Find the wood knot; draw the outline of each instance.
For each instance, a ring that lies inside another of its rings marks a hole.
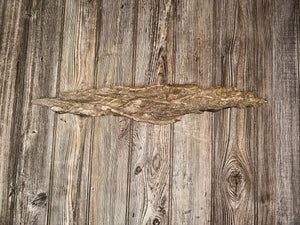
[[[139,166],[137,166],[135,170],[135,175],[138,175],[142,170],[143,169]]]
[[[158,218],[154,218],[153,223],[151,224],[156,225],[160,225],[160,220]]]
[[[38,195],[34,198],[32,202],[31,202],[33,206],[39,206],[37,207],[45,206],[46,204],[47,197],[46,193],[42,192],[38,194],[36,194]]]
[[[238,195],[238,190],[240,189],[243,182],[243,177],[240,171],[236,170],[231,172],[228,178],[229,187],[230,187],[232,193],[236,196]]]
[[[245,181],[245,179],[242,171],[238,168],[230,168],[225,177],[226,181],[225,183],[226,187],[225,189],[227,196],[233,204],[235,204],[239,203],[242,196],[242,192],[244,191]]]
[[[155,171],[158,172],[161,166],[161,156],[158,154],[157,153],[154,157],[152,165]]]
[[[224,193],[224,197],[226,198],[233,208],[237,208],[247,195],[250,194],[251,184],[250,174],[249,173],[246,166],[242,163],[242,161],[235,157],[233,157],[228,160],[224,166],[224,170],[222,176],[224,179],[222,183]]]

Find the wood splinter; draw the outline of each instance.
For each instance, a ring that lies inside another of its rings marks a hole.
[[[111,115],[124,116],[138,121],[147,122],[155,124],[167,124],[176,122],[181,120],[180,116],[191,113],[201,113],[204,111],[217,111],[222,109],[234,107],[238,108],[255,107],[265,103],[265,99],[256,97],[250,92],[245,92],[233,87],[218,87],[205,89],[201,89],[196,85],[160,85],[135,87],[117,86],[98,89],[88,89],[62,93],[60,97],[56,98],[45,98],[32,100],[32,103],[51,107],[51,110],[60,113],[70,113],[85,116],[98,116]]]

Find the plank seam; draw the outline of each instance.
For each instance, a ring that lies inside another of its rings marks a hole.
[[[92,187],[91,185],[92,181],[93,167],[94,143],[96,124],[96,120],[94,117],[92,120],[91,138],[90,141],[89,161],[88,178],[88,183],[87,203],[86,214],[86,224],[90,224],[91,201],[91,191]],[[102,8],[103,0],[100,0],[97,5],[97,12],[96,17],[97,15],[96,22],[96,31],[99,30],[99,31],[100,32],[96,32],[95,43],[94,48],[95,50],[93,74],[94,74],[93,83],[93,87],[96,88],[97,86],[97,75],[96,77],[97,72],[97,68],[98,60],[99,50],[98,39],[101,35],[102,27],[102,19],[100,20],[101,22],[99,23],[99,15],[102,16]],[[99,25],[99,29],[98,28]]]
[[[211,152],[211,205],[210,220],[211,224],[215,224],[215,219],[214,221],[215,215],[215,203],[216,205],[215,198],[215,193],[216,191],[214,187],[216,186],[216,175],[215,154],[215,136],[216,136],[215,132],[215,128],[216,124],[215,123],[215,119],[217,115],[214,114],[212,117],[211,126],[211,135],[212,139],[211,146],[212,151]],[[217,38],[217,21],[216,18],[218,6],[215,0],[213,3],[213,13],[212,17],[213,31],[213,44]],[[212,64],[212,68],[213,74],[216,74],[216,60],[217,50],[215,46],[213,45],[212,53],[213,59]],[[216,85],[216,76],[212,76],[212,84]]]
[[[173,224],[172,221],[173,216],[172,213],[172,209],[173,201],[172,203],[173,197],[173,165],[174,141],[174,137],[175,133],[174,124],[170,124],[170,144],[169,173],[169,196],[168,217],[168,223],[169,225]],[[172,8],[172,18],[173,22],[172,24],[173,28],[172,29],[173,33],[172,54],[172,63],[173,65],[172,70],[171,83],[175,85],[176,67],[176,54],[175,56],[176,48],[176,32],[175,30],[177,22],[177,5],[175,0],[171,0]]]
[[[90,206],[91,190],[91,186],[92,168],[93,156],[94,144],[93,146],[94,140],[94,135],[95,127],[96,121],[95,123],[95,118],[92,118],[92,128],[90,133],[91,137],[90,142],[89,161],[88,178],[88,185],[87,200],[86,217],[86,224],[89,224],[90,210]]]
[[[56,137],[57,125],[58,115],[56,114],[54,115],[53,130],[53,136],[52,149],[50,170],[49,179],[49,186],[48,203],[46,219],[46,224],[49,225],[51,221],[51,206],[52,200],[53,180],[53,175],[54,165],[55,153]],[[62,57],[63,36],[64,34],[63,29],[64,31],[65,6],[64,8],[62,8],[62,19],[61,24],[59,46],[60,44],[59,50],[60,48],[59,57],[59,61],[57,71],[57,76],[56,91],[56,95],[58,95],[60,88],[61,65]],[[65,0],[63,0],[62,6],[63,5],[64,7],[66,3]]]
[[[174,124],[171,124],[170,127],[170,146],[169,163],[169,196],[168,217],[168,224],[172,224],[172,203],[173,185],[173,160],[174,142]]]
[[[125,225],[129,225],[130,211],[129,212],[130,206],[130,196],[131,176],[131,172],[132,166],[131,168],[132,159],[133,139],[133,119],[130,119],[129,126],[129,133],[128,160],[127,181],[126,200],[125,221]],[[135,86],[136,68],[136,59],[137,39],[137,32],[138,20],[139,6],[139,2],[140,1],[136,0],[134,2],[134,7],[133,26],[133,30],[132,57],[132,61],[131,82],[131,86]]]
[[[17,61],[16,66],[16,71],[14,83],[13,98],[13,104],[12,109],[13,115],[22,115],[24,106],[25,89],[24,85],[26,76],[25,71],[25,67],[27,59],[27,54],[29,35],[29,20],[20,18],[21,14],[23,11],[23,6],[24,5],[20,4],[14,7],[13,14],[17,11],[16,16],[16,23],[17,27],[22,26],[23,28],[20,33],[18,32],[14,33],[13,42],[15,44],[19,42],[20,46],[16,51],[20,51],[16,57]],[[24,125],[25,121],[26,121],[24,117],[15,117],[13,116],[11,121],[10,142],[13,145],[10,145],[9,160],[12,164],[12,176],[8,175],[11,182],[12,190],[13,190],[10,203],[9,210],[9,223],[14,225],[15,213],[15,209],[17,201],[18,201],[16,192],[17,186],[18,173],[20,160],[22,156],[23,150],[24,136]],[[29,2],[27,6],[28,8],[32,8],[31,2]],[[13,28],[10,25],[9,29]],[[7,190],[10,190],[9,186]],[[20,38],[17,37],[20,35]]]

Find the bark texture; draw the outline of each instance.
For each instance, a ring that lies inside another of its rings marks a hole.
[[[63,93],[59,98],[45,98],[32,100],[32,103],[51,107],[52,110],[59,113],[70,113],[85,116],[94,116],[115,115],[124,116],[139,121],[157,124],[166,124],[173,123],[180,120],[180,116],[191,113],[201,113],[204,111],[217,111],[226,108],[237,107],[235,108],[255,107],[263,104],[266,100],[255,96],[252,92],[245,92],[233,87],[223,88],[225,87],[218,87],[205,89],[201,89],[196,85],[154,85],[150,86],[132,87],[119,86],[106,88],[81,90]]]

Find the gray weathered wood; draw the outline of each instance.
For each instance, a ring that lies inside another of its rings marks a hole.
[[[24,75],[25,67],[26,53],[24,43],[27,37],[26,33],[25,24],[28,28],[28,18],[19,16],[20,12],[25,12],[25,6],[18,1],[14,1],[10,4],[5,1],[0,1],[1,16],[0,25],[0,112],[0,224],[8,224],[13,222],[16,203],[17,192],[21,187],[16,181],[16,177],[19,160],[19,153],[22,147],[22,137],[23,119],[22,121],[23,104],[22,100],[24,92]],[[16,117],[15,114],[20,114],[20,117]]]
[[[169,187],[170,153],[171,148],[170,133],[170,125],[161,126],[135,122],[133,122],[133,131],[131,152],[132,152],[130,171],[130,175],[129,212],[127,224],[168,224],[169,200]],[[169,21],[172,10],[171,1],[143,1],[138,2],[137,16],[135,21],[136,25],[136,31],[135,68],[134,85],[153,84],[165,81],[170,81],[172,76],[172,70],[167,70],[172,62],[170,56],[172,53],[172,47],[167,46],[167,40],[170,30],[169,25]]]
[[[95,128],[93,149],[91,183],[89,224],[109,224],[113,225],[126,224],[126,215],[128,208],[128,169],[130,153],[129,148],[129,140],[131,132],[131,127],[130,120],[120,117],[109,116],[95,119]],[[113,85],[131,85],[132,77],[132,65],[134,48],[134,17],[136,8],[134,0],[118,1],[102,0],[95,6],[98,10],[96,32],[97,32],[95,67],[95,87],[98,88]]]
[[[268,97],[268,104],[258,110],[251,110],[251,115],[249,112],[246,126],[248,127],[246,135],[248,148],[254,149],[253,155],[254,163],[254,172],[255,176],[253,180],[254,184],[255,196],[256,202],[254,210],[255,219],[254,220],[256,224],[276,224],[275,200],[276,198],[276,161],[274,119],[274,91],[277,92],[273,87],[274,76],[273,65],[273,53],[272,36],[274,29],[271,25],[272,23],[274,9],[274,5],[272,0],[266,1],[257,1],[256,5],[253,3],[253,16],[257,22],[253,26],[254,31],[255,29],[254,42],[252,45],[252,49],[259,49],[259,51],[256,50],[254,56],[255,59],[252,68],[253,74],[255,74],[254,78],[251,82],[249,88],[254,89],[264,96]]]
[[[0,206],[0,224],[43,224],[47,217],[47,209],[46,204],[48,200],[50,167],[52,148],[53,131],[52,127],[54,115],[42,109],[31,107],[30,98],[42,95],[55,96],[56,76],[49,78],[50,73],[56,75],[59,49],[61,5],[59,1],[43,7],[35,1],[29,2],[23,2],[13,1],[9,2],[1,1],[1,15],[4,15],[1,26],[1,82],[1,102],[1,124],[4,128],[1,133],[1,154],[10,158],[0,156],[1,171],[7,173],[0,175],[1,179],[9,179],[5,182],[0,182],[1,195],[0,200],[1,204],[10,204],[5,207]],[[51,37],[41,28],[46,25],[52,33]],[[7,164],[9,167],[3,170]],[[47,84],[43,81],[48,79]]]
[[[88,220],[89,198],[90,185],[89,180],[90,172],[91,150],[93,143],[92,133],[93,121],[91,118],[84,118],[67,115],[57,115],[54,126],[55,132],[55,142],[53,146],[50,188],[48,224],[83,224]],[[63,32],[62,39],[61,54],[59,63],[60,69],[58,76],[57,90],[58,94],[65,91],[74,90],[93,86],[94,78],[94,67],[96,31],[95,29],[97,10],[96,5],[96,1],[66,1],[62,20],[63,22]]]
[[[24,58],[24,64],[25,70],[23,71],[24,81],[23,86],[24,90],[23,94],[23,119],[22,132],[23,134],[22,145],[19,150],[19,160],[16,181],[18,187],[16,193],[16,205],[14,211],[14,216],[12,224],[43,224],[47,220],[48,212],[47,204],[49,201],[49,193],[51,188],[50,181],[53,138],[54,132],[54,114],[48,112],[42,109],[35,107],[30,104],[31,98],[56,95],[57,75],[59,71],[58,64],[59,59],[60,39],[62,33],[60,20],[62,12],[62,1],[49,2],[49,4],[41,4],[37,1],[27,2],[26,8],[20,12],[20,16],[26,14],[27,25],[25,26],[27,37],[23,41],[27,45],[21,50],[26,52],[26,61]]]
[[[172,184],[172,212],[170,220],[170,224],[210,224],[211,216],[211,182],[211,116],[208,112],[200,115],[187,115],[183,117],[181,122],[174,125],[174,142]],[[206,88],[211,86],[212,70],[212,37],[213,1],[178,1],[176,8],[174,33],[175,45],[175,57],[174,61],[175,67],[175,83],[196,83],[202,88]]]
[[[70,0],[66,1],[36,0],[9,1],[0,0],[0,224],[186,224],[300,224],[300,219],[299,84],[300,2],[296,0],[224,0],[220,1],[192,0],[186,1],[130,0],[118,1],[104,0],[98,1]],[[208,112],[198,115],[186,115],[173,125],[155,125],[137,122],[121,117],[88,118],[71,115],[58,115],[45,108],[31,105],[31,99],[60,96],[62,92],[115,85],[128,86],[152,85],[162,82],[184,84],[196,83],[202,88],[218,86],[233,86],[268,99],[268,103],[259,108],[251,109],[227,109],[213,114]]]
[[[214,126],[213,132],[212,181],[213,188],[212,189],[212,224],[255,224],[255,207],[256,203],[255,182],[256,178],[255,169],[256,150],[253,144],[255,140],[255,135],[247,136],[248,129],[255,129],[255,127],[248,126],[259,118],[253,115],[250,110],[242,110],[230,109],[214,114],[213,122]],[[214,43],[219,43],[219,46],[214,44],[214,73],[213,82],[217,85],[228,86],[235,85],[246,90],[255,88],[257,91],[259,83],[255,83],[256,48],[254,36],[256,29],[254,22],[251,18],[255,18],[255,5],[248,1],[241,0],[239,1],[219,1],[214,7]]]
[[[300,67],[300,2],[296,0],[287,2],[280,0],[274,2],[273,10],[274,18],[272,25],[273,29],[273,108],[274,112],[273,121],[274,143],[276,155],[276,202],[274,202],[276,210],[276,224],[300,224],[300,152],[299,148],[300,144],[300,116],[299,107]]]

